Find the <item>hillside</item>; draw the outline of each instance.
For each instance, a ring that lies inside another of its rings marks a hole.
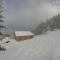
[[[55,31],[53,30],[59,29],[60,31],[60,14],[57,15],[52,17],[52,18],[46,20],[48,21],[44,22],[40,22],[40,23],[36,28],[34,32],[35,34],[39,35],[44,33],[48,31]]]
[[[0,43],[3,43],[7,40],[11,41],[9,43],[1,44],[6,47],[7,50],[3,52],[0,52],[0,59],[3,60],[60,60],[60,30],[56,30],[58,31],[51,31],[53,32],[49,31],[44,35],[38,35],[33,38],[34,39],[17,42],[15,41],[17,40],[12,40],[11,38],[7,38],[7,37],[1,42]]]

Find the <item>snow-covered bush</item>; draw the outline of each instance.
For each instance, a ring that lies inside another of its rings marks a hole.
[[[5,48],[0,45],[0,51],[6,51],[6,48]]]

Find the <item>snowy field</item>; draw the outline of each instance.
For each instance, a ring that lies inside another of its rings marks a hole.
[[[9,38],[6,37],[4,40],[5,41],[0,42],[1,43],[3,43],[2,45],[6,47],[7,50],[4,52],[0,52],[0,60],[60,60],[60,32],[58,29],[57,31],[49,32],[47,32],[46,34],[35,36],[33,39],[29,40],[21,41],[17,42],[16,40]],[[8,40],[12,42],[6,43],[4,43],[7,39],[8,42]]]

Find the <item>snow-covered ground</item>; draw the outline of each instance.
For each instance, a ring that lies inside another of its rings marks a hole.
[[[7,50],[3,52],[0,52],[0,60],[60,60],[60,30],[56,30],[58,31],[48,32],[45,34],[36,36],[32,39],[30,40],[26,40],[18,42],[16,40],[12,39],[9,38],[9,40],[7,37],[3,40],[5,41],[2,41],[3,44],[2,45],[6,47]],[[7,43],[3,43],[7,40],[8,42],[8,40],[10,41],[12,42]]]

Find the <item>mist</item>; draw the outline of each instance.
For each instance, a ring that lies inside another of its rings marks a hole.
[[[59,6],[60,1],[58,0],[52,0],[54,1],[50,0],[9,0],[11,1],[7,0],[5,2],[6,6],[4,7],[8,8],[6,10],[6,19],[5,23],[7,24],[10,29],[15,30],[31,30],[35,29],[37,25],[41,23],[42,21],[46,21],[47,19],[48,17],[48,19],[52,17],[53,16],[58,14],[58,10],[60,9],[60,4]]]

